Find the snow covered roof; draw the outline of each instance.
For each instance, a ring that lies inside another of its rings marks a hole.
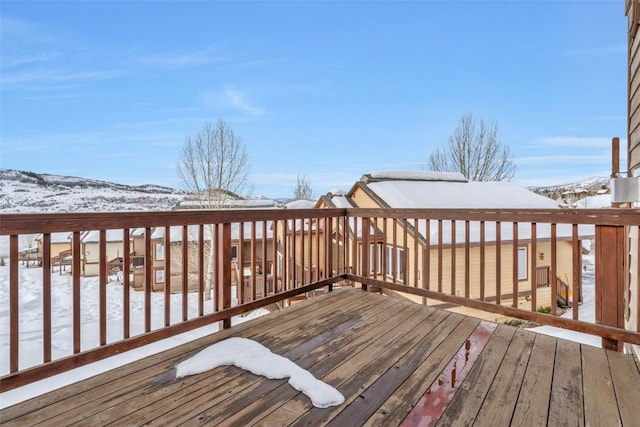
[[[219,208],[224,209],[248,209],[273,208],[277,207],[277,202],[270,199],[229,199],[220,202]],[[203,209],[201,202],[194,200],[186,200],[179,203],[176,207],[176,209]]]
[[[54,232],[56,233],[51,233],[51,243],[70,243],[71,233],[67,232]],[[43,239],[43,234],[39,234],[34,240],[38,241],[42,241]]]
[[[81,237],[81,241],[84,243],[98,243],[99,241],[100,232],[98,230],[89,231],[84,233]],[[123,242],[123,230],[106,230],[106,242]]]
[[[334,195],[331,199],[332,203],[334,204],[336,208],[353,208],[353,206],[347,197],[343,194],[337,194],[339,195]]]
[[[420,171],[404,171],[400,172],[374,172],[364,175],[360,183],[375,195],[385,205],[392,208],[441,209],[559,209],[558,203],[548,198],[508,182],[480,182],[468,181],[460,174],[439,173]],[[526,240],[531,238],[531,224],[518,223],[518,240]],[[511,223],[502,223],[501,228],[501,241],[513,240],[513,227]],[[451,244],[452,225],[450,221],[443,221],[442,243]],[[438,242],[438,222],[432,219],[429,224],[429,241],[433,244]],[[485,226],[486,242],[495,241],[496,223],[486,222]],[[480,224],[473,221],[470,225],[470,242],[480,241]],[[455,227],[456,242],[463,242],[465,234],[464,221],[457,221]],[[536,229],[538,238],[550,237],[550,225],[539,224]],[[557,232],[559,237],[571,237],[571,226],[558,225]],[[582,225],[578,232],[581,237],[594,235],[592,227]],[[426,220],[420,220],[418,226],[418,231],[424,237],[426,233]]]
[[[308,209],[315,208],[316,204],[316,202],[315,201],[305,200],[296,200],[286,203],[284,207],[287,209]]]
[[[508,182],[471,182],[464,180],[451,181],[437,180],[404,180],[393,179],[370,182],[364,181],[365,185],[380,199],[388,206],[394,208],[431,208],[454,209],[458,208],[467,209],[497,209],[502,208],[511,209],[515,208],[528,209],[540,208],[547,209],[559,208],[557,203],[550,199]]]
[[[363,175],[360,181],[368,182],[398,180],[403,181],[419,181],[434,182],[438,181],[447,182],[467,182],[468,180],[461,173],[455,172],[418,171],[406,170],[401,171],[395,170],[384,170],[382,171],[374,171]]]
[[[172,226],[170,229],[170,242],[182,242],[182,226]],[[199,225],[189,225],[187,233],[189,241],[197,241],[199,237],[198,231]],[[231,240],[239,240],[240,232],[240,223],[231,223]],[[252,222],[245,222],[243,229],[243,239],[248,240],[252,238]],[[151,239],[163,239],[165,227],[157,227],[151,235]],[[255,231],[256,239],[263,239],[263,222],[256,222]],[[211,241],[211,227],[205,226],[203,228],[205,242],[206,241]],[[266,238],[269,239],[273,237],[272,225],[272,221],[267,221]]]
[[[575,203],[575,207],[578,208],[592,209],[609,208],[611,207],[611,195],[607,194],[598,194],[600,195],[590,196],[586,197],[579,200]]]

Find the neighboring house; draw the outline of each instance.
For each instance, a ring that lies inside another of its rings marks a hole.
[[[362,208],[489,209],[499,208],[516,209],[557,209],[557,204],[552,200],[507,182],[469,182],[461,174],[418,171],[383,171],[366,174],[345,194],[328,194],[319,200],[318,207],[341,207],[347,205]],[[424,275],[429,274],[428,288],[451,294],[454,283],[456,295],[465,296],[465,221],[457,221],[453,231],[451,221],[423,220],[417,223],[398,221],[395,228],[391,220],[387,225],[387,240],[382,240],[383,222],[378,220],[369,231],[370,251],[370,275],[408,285],[422,286],[425,280]],[[519,297],[524,302],[531,292],[532,286],[538,285],[537,300],[539,307],[552,305],[550,290],[550,229],[541,225],[537,227],[536,251],[537,275],[531,278],[531,228],[529,224],[519,224],[518,231],[517,266]],[[513,251],[513,225],[502,223],[500,229],[500,270],[501,300],[505,303],[512,303]],[[496,300],[496,223],[485,223],[485,299]],[[557,277],[571,288],[572,280],[572,252],[570,228],[558,225]],[[477,276],[470,280],[470,298],[480,298],[480,281],[478,277],[480,266],[480,223],[471,222],[469,231],[470,245],[470,271]],[[350,222],[351,234],[356,226],[358,245],[361,245],[362,224]],[[348,253],[349,264],[357,269],[361,262]],[[590,229],[581,229],[581,237],[589,237]],[[452,274],[452,259],[455,259],[455,274]],[[412,249],[417,238],[417,250]],[[430,265],[425,269],[427,258]]]
[[[91,231],[83,232],[80,238],[81,243],[82,265],[82,275],[87,277],[94,276],[98,276],[100,271],[100,263],[99,242],[100,232],[95,230]],[[123,230],[106,230],[106,259],[108,272],[114,269],[120,269],[121,267],[123,252]]]
[[[254,232],[254,223],[250,222],[242,223],[233,223],[231,227],[232,283],[236,285],[241,274],[246,286],[245,292],[252,291],[255,276],[256,287],[262,290],[265,274],[269,285],[269,278],[272,274],[274,248],[273,241],[272,222],[267,220],[266,231],[263,222],[256,222]],[[166,278],[166,265],[165,228],[161,227],[155,229],[151,236],[152,284],[152,289],[157,291],[164,290],[167,280],[169,280],[171,292],[178,292],[182,290],[183,278],[182,256],[185,245],[183,241],[183,227],[170,227],[170,278]],[[192,291],[198,290],[199,266],[200,253],[199,248],[199,225],[189,225],[187,231],[188,289]],[[214,227],[206,224],[203,228],[203,257],[205,282],[213,283],[214,266],[212,264],[212,238]],[[252,247],[252,237],[255,242]]]
[[[145,272],[144,268],[145,256],[146,252],[145,247],[145,228],[138,228],[130,231],[130,274],[132,275],[131,286],[138,289],[144,287],[144,276]],[[152,228],[151,232],[153,232]]]
[[[260,198],[245,198],[228,191],[217,190],[212,192],[210,200],[202,201],[192,197],[177,204],[174,208],[174,210],[209,209],[266,209],[278,207],[276,201],[270,199]]]
[[[55,233],[51,233],[50,247],[51,255],[52,259],[59,256],[63,253],[66,256],[70,254],[71,248],[71,234],[68,232],[59,232]],[[43,244],[43,234],[39,234],[34,240],[35,240],[37,244],[38,252],[42,254],[43,250],[42,248]]]
[[[325,265],[324,223],[313,218],[279,221],[276,232],[277,262],[277,277],[286,277],[287,287],[308,283],[326,278]],[[306,200],[293,200],[284,205],[284,209],[314,209],[317,202]]]
[[[51,233],[51,242],[50,246],[51,256],[51,264],[52,268],[58,267],[59,271],[61,272],[65,269],[67,265],[71,266],[71,234],[68,232],[58,232],[56,233]],[[43,235],[39,234],[35,239],[37,244],[38,252],[41,256],[43,252]]]

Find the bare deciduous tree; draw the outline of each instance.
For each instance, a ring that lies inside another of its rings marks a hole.
[[[296,182],[296,186],[294,192],[293,198],[296,200],[312,200],[314,196],[313,195],[313,191],[310,182],[304,174],[298,174]]]
[[[212,209],[218,209],[236,195],[245,194],[250,191],[249,180],[250,166],[246,147],[227,122],[220,120],[214,126],[207,122],[195,136],[188,136],[183,146],[178,164],[178,174],[186,189],[195,199],[201,208]]]
[[[437,149],[429,156],[429,168],[434,171],[453,172],[460,172],[468,179],[472,181],[509,181],[515,176],[515,165],[512,160],[509,147],[500,142],[497,123],[487,124],[481,119],[478,127],[473,117],[469,114],[462,117],[455,131],[449,138],[448,145]]]
[[[250,167],[248,154],[245,146],[227,122],[219,119],[215,126],[207,122],[195,136],[187,136],[182,149],[177,167],[179,176],[187,191],[201,209],[220,209],[230,200],[250,191],[249,179]],[[205,277],[205,294],[207,299],[211,298],[211,292],[215,267],[214,262],[214,254],[210,243],[205,249],[207,259]],[[209,239],[214,235],[212,224],[208,231]],[[187,242],[183,242],[183,248],[189,247]]]

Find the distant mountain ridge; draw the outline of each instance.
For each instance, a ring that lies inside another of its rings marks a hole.
[[[610,177],[592,177],[585,180],[571,183],[550,186],[528,187],[528,189],[539,194],[560,202],[564,202],[570,204],[587,197],[610,193]]]
[[[88,188],[86,187],[97,188],[111,188],[128,191],[137,191],[151,193],[174,194],[182,194],[183,192],[172,188],[149,184],[138,186],[133,186],[92,179],[48,174],[41,174],[28,171],[22,171],[7,169],[0,169],[0,180],[18,180],[25,183],[29,182],[48,187],[55,186],[62,188],[75,187]]]
[[[20,171],[8,169],[0,169],[0,212],[8,213],[67,212],[101,212],[124,211],[169,210],[185,198],[184,192],[172,188],[149,184],[138,186],[119,184],[92,179],[36,173],[28,171]]]

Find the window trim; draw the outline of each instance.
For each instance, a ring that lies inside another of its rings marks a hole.
[[[528,250],[527,246],[521,246],[517,248],[518,254],[517,266],[518,270],[517,274],[518,278],[518,281],[527,281],[529,276],[528,265],[529,260],[527,256],[528,254]],[[523,264],[522,272],[521,269],[521,260]]]

